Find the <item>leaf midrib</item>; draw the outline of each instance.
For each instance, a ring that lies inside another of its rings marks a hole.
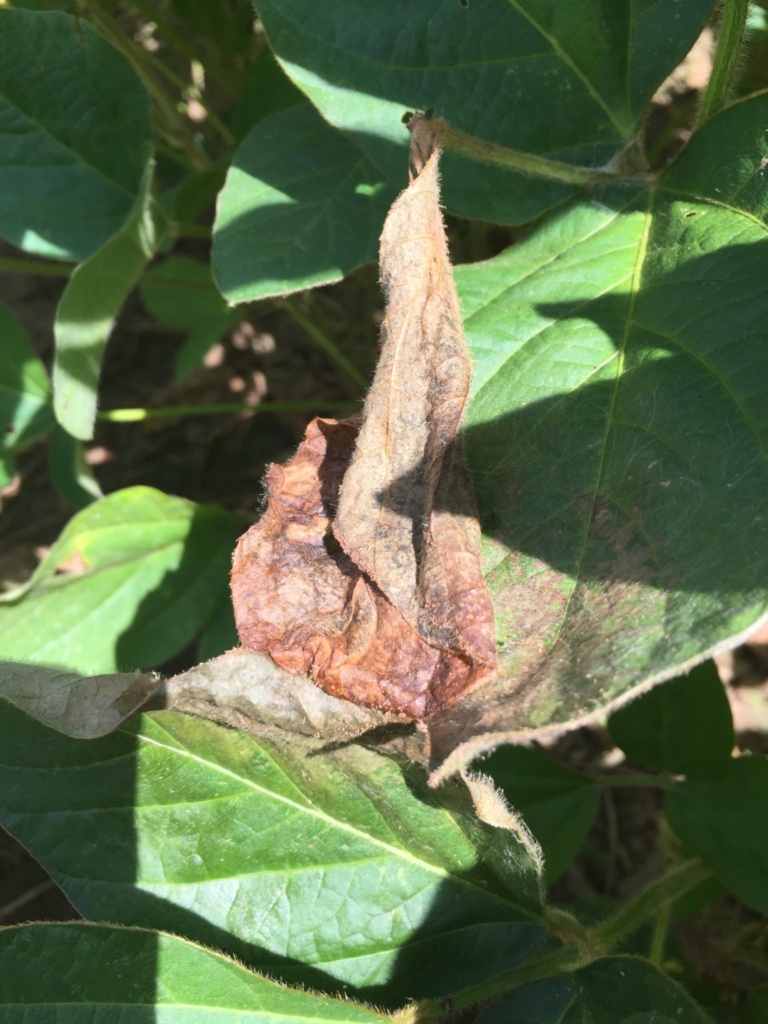
[[[510,907],[532,919],[533,915],[522,906],[494,892],[476,885],[459,875],[452,874],[445,869],[418,858],[404,849],[393,846],[365,831],[331,816],[313,805],[300,804],[286,796],[259,785],[252,780],[248,779],[189,750],[156,740],[142,733],[130,733],[143,742],[196,762],[203,767],[228,777],[250,788],[259,795],[283,804],[296,812],[316,819],[328,827],[348,834],[360,841],[376,846],[389,856],[408,863],[442,880],[446,880],[480,895],[484,899],[491,899],[505,906]],[[280,765],[275,764],[291,785],[298,789],[297,784],[287,776]],[[471,845],[470,840],[456,827],[463,839]]]
[[[617,353],[617,363],[615,381],[610,404],[606,417],[599,464],[591,497],[591,510],[585,521],[584,534],[575,570],[571,577],[573,585],[565,603],[557,633],[552,645],[559,643],[564,628],[568,620],[572,604],[582,579],[582,568],[591,536],[592,526],[595,519],[597,502],[601,492],[606,466],[609,439],[613,426],[617,401],[623,374],[625,356],[631,330],[634,324],[634,311],[640,291],[640,281],[645,261],[652,222],[652,212],[654,193],[649,189],[644,219],[643,229],[638,242],[637,253],[634,263],[629,294],[629,301],[620,348]]]
[[[589,95],[604,112],[620,138],[629,138],[630,133],[616,118],[608,104],[598,92],[592,83],[576,64],[554,36],[550,36],[538,22],[521,5],[518,0],[507,0],[510,6],[537,31],[563,63],[582,84]]]

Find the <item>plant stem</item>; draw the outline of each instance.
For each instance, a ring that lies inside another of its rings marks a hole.
[[[593,929],[584,929],[584,939],[577,944],[571,944],[530,957],[514,968],[496,975],[477,985],[469,987],[450,997],[450,1011],[455,1012],[489,999],[496,998],[531,982],[577,970],[605,955],[622,939],[637,928],[644,920],[664,912],[672,902],[711,876],[711,872],[699,860],[691,860],[677,865],[624,906],[621,910]],[[426,999],[410,1005],[392,1016],[394,1024],[430,1024],[444,1018],[447,1012],[445,999]]]
[[[278,300],[278,305],[285,309],[294,320],[307,331],[307,332],[345,374],[360,387],[367,389],[369,383],[364,376],[345,355],[341,352],[333,341],[308,317],[287,299]]]
[[[577,953],[572,946],[553,951],[549,950],[538,956],[529,957],[519,966],[496,975],[482,983],[465,989],[446,999],[426,999],[406,1007],[399,1013],[392,1014],[393,1024],[404,1024],[411,1021],[415,1024],[431,1024],[445,1019],[447,1012],[455,1013],[481,1002],[496,998],[524,985],[577,969],[585,964],[580,961]]]
[[[200,225],[185,223],[178,223],[176,226],[176,233],[177,237],[184,237],[210,239],[212,234],[211,228],[205,225]]]
[[[177,89],[182,96],[187,95],[189,91],[187,83],[161,61],[155,59],[141,47],[135,44],[131,44],[134,48],[134,55],[140,54],[140,61],[145,65],[165,77],[167,81]],[[208,105],[202,95],[196,94],[195,99],[205,111],[210,124],[229,148],[233,147],[235,140],[234,136]],[[133,0],[135,7],[141,8],[141,3]],[[202,60],[195,56],[191,58],[202,64]],[[159,20],[155,16],[154,21],[159,25]],[[179,42],[184,42],[176,35]],[[169,28],[163,32],[169,31],[174,32]],[[174,115],[178,112],[174,109]]]
[[[210,62],[194,44],[174,28],[171,22],[156,9],[156,4],[151,6],[144,0],[131,0],[132,4],[147,20],[155,23],[162,34],[182,53],[191,60],[198,62],[204,69],[207,75],[218,83],[232,97],[236,96],[238,92],[237,84],[220,68]]]
[[[184,151],[194,168],[199,169],[208,168],[210,161],[206,154],[201,150],[188,130],[173,101],[160,87],[155,78],[156,70],[172,82],[176,88],[184,88],[184,83],[169,69],[159,63],[155,66],[144,49],[132,40],[127,39],[121,30],[104,11],[99,8],[96,0],[86,0],[86,4],[92,22],[101,32],[130,62],[155,102],[157,114],[165,121],[165,130],[172,142]]]
[[[659,911],[655,919],[649,952],[649,960],[658,966],[662,965],[670,917],[670,904],[666,904]]]
[[[628,788],[651,787],[668,789],[671,780],[663,776],[653,775],[629,775],[610,775],[590,776],[591,781],[600,786],[607,788]]]
[[[559,161],[512,149],[477,138],[445,124],[442,135],[442,143],[445,149],[484,163],[494,164],[532,176],[576,185],[593,186],[608,181],[617,180],[619,176],[609,171],[575,166]]]
[[[665,874],[624,905],[617,913],[608,918],[592,930],[593,938],[602,956],[647,919],[656,915],[664,908],[699,884],[712,876],[711,870],[698,859],[694,859],[677,864]]]
[[[57,276],[68,277],[74,268],[73,264],[5,258],[0,260],[0,271],[26,273],[47,276]]]
[[[747,0],[723,0],[721,7],[721,20],[712,70],[699,111],[699,123],[706,122],[724,106],[731,88],[737,60],[744,33],[749,4]]]
[[[142,422],[146,420],[170,418],[198,415],[215,415],[244,412],[264,413],[277,412],[316,412],[320,409],[332,411],[347,412],[357,407],[357,403],[315,400],[302,402],[267,402],[254,404],[240,403],[222,403],[153,408],[136,407],[97,411],[97,420],[124,423]]]

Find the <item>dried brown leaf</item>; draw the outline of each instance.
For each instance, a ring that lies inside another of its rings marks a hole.
[[[232,582],[236,619],[242,642],[252,650],[268,652],[282,669],[309,674],[327,692],[367,706],[420,718],[431,716],[494,674],[496,659],[491,602],[480,569],[480,536],[469,477],[461,455],[459,430],[470,379],[470,360],[463,333],[439,202],[437,125],[418,117],[413,122],[412,168],[419,174],[395,202],[387,218],[381,239],[381,274],[387,300],[379,364],[361,423],[314,420],[293,460],[268,472],[269,501],[263,519],[242,538],[235,555]]]
[[[291,737],[300,736],[312,737],[321,745],[343,743],[368,732],[400,721],[382,713],[331,697],[305,676],[294,675],[280,669],[270,657],[243,650],[234,650],[190,669],[165,681],[153,705],[178,710],[223,723],[254,735],[285,733]]]

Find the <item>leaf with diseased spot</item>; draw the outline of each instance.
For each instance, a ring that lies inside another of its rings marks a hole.
[[[296,673],[307,672],[330,693],[367,706],[426,718],[493,675],[496,663],[492,608],[480,567],[480,533],[458,435],[470,379],[470,368],[439,203],[438,170],[438,126],[422,118],[413,118],[412,164],[418,175],[392,206],[382,233],[381,270],[387,301],[381,358],[358,432],[358,421],[313,421],[294,459],[284,467],[271,467],[268,479],[270,501],[264,517],[241,541],[235,556],[232,587],[239,634],[248,648],[269,653],[281,667]]]
[[[0,698],[4,698],[27,714],[53,729],[79,739],[89,739],[107,734],[115,729],[136,712],[159,687],[159,678],[140,673],[107,674],[89,677],[48,666],[0,660]]]

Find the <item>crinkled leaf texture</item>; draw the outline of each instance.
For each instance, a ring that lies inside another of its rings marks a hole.
[[[285,980],[331,991],[349,985],[379,1003],[395,1003],[414,996],[444,994],[446,976],[455,989],[471,984],[522,959],[543,938],[539,855],[525,835],[478,822],[464,784],[458,779],[436,794],[426,788],[423,768],[400,768],[394,760],[354,743],[319,750],[317,741],[272,728],[255,737],[171,710],[144,715],[105,738],[82,742],[48,730],[6,702],[0,702],[0,821],[42,863],[85,917],[170,931],[239,957],[249,966]]]
[[[765,614],[764,550],[768,542],[764,512],[768,504],[768,352],[763,340],[768,302],[763,284],[768,266],[763,219],[767,201],[762,182],[768,98],[764,93],[731,107],[700,129],[659,183],[642,191],[612,189],[592,203],[579,202],[555,214],[522,243],[488,262],[456,271],[475,370],[465,437],[484,532],[484,572],[493,599],[501,668],[498,679],[429,721],[433,782],[438,782],[486,750],[536,732],[584,720],[693,665],[718,647],[733,642]],[[719,161],[736,139],[742,148],[739,161]]]
[[[60,1022],[88,1019],[125,1024],[146,1024],[148,1010],[154,1024],[199,1024],[200,1020],[225,1019],[247,1024],[272,1024],[276,1021],[290,1021],[296,1024],[383,1024],[388,1018],[362,1006],[308,992],[293,990],[250,972],[241,965],[217,953],[177,937],[139,928],[125,928],[84,922],[75,924],[35,924],[4,929],[0,935],[0,955],[3,965],[3,985],[0,991],[0,1023],[9,1024],[25,1020]]]
[[[411,121],[413,181],[392,205],[381,235],[380,271],[386,297],[379,364],[361,416],[341,421],[312,420],[293,460],[268,469],[268,503],[261,520],[241,538],[233,558],[232,597],[239,635],[245,647],[270,654],[283,669],[308,674],[326,691],[369,707],[425,719],[495,674],[496,658],[491,602],[482,574],[480,530],[458,436],[472,372],[439,202],[438,167],[442,123],[415,115]]]
[[[330,0],[320,7],[312,0],[260,0],[257,7],[276,55],[291,78],[305,92],[327,120],[353,138],[393,182],[403,182],[407,141],[401,122],[404,111],[432,109],[454,128],[511,149],[595,168],[609,161],[636,135],[646,104],[661,81],[682,59],[702,29],[711,8],[711,0],[667,0],[638,4],[625,0],[551,4],[536,0],[491,0],[463,5],[456,0],[400,0],[374,5],[351,6],[344,0]],[[573,186],[534,178],[454,156],[444,166],[446,205],[458,215],[505,222],[526,222],[573,193]]]

